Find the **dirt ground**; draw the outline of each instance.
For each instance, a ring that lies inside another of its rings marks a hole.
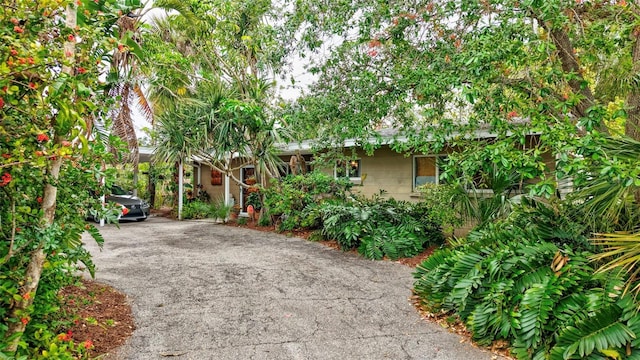
[[[89,355],[93,358],[103,354],[110,353],[114,349],[122,345],[131,335],[135,329],[133,316],[125,295],[109,286],[89,280],[83,279],[80,285],[66,287],[61,291],[61,295],[64,299],[62,310],[73,317],[75,325],[63,332],[71,331],[71,339],[77,344],[91,339],[94,347],[89,351]]]

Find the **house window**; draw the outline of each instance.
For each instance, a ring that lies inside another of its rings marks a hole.
[[[414,156],[413,160],[413,187],[414,191],[419,186],[430,183],[433,184],[438,184],[442,182],[440,165],[447,157],[442,155],[438,155],[436,156]]]
[[[353,159],[355,160],[343,161],[338,161],[335,168],[335,177],[339,178],[342,177],[349,177],[352,181],[361,179],[361,159]]]

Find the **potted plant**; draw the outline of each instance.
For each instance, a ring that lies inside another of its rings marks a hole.
[[[238,219],[238,217],[241,211],[241,208],[239,204],[234,204],[231,209],[230,216],[232,219]]]
[[[254,212],[254,218],[255,220],[259,219],[261,210],[262,208],[262,197],[259,191],[254,191],[249,194],[247,198],[247,203],[248,207],[249,205],[253,206]]]
[[[245,179],[245,184],[250,185],[255,185],[257,182],[257,180],[255,176],[252,176]]]

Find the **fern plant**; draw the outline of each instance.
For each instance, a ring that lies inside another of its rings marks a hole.
[[[485,346],[498,339],[509,340],[513,354],[519,359],[608,358],[639,358],[640,319],[634,309],[635,301],[622,293],[622,280],[610,274],[595,274],[588,257],[592,254],[576,245],[582,243],[580,230],[568,223],[565,228],[548,231],[552,224],[562,223],[556,216],[547,223],[527,224],[517,213],[505,221],[486,225],[483,229],[472,232],[457,248],[438,250],[415,270],[414,291],[420,298],[423,305],[433,311],[443,311],[457,315],[467,324],[474,340]],[[538,219],[546,217],[548,213],[536,214]],[[532,208],[520,213],[531,215]],[[570,241],[571,233],[579,241]]]
[[[321,208],[323,235],[327,238],[336,240],[343,250],[357,249],[360,254],[369,259],[381,259],[385,257],[392,259],[415,256],[429,244],[441,244],[444,240],[440,225],[431,218],[428,209],[419,204],[382,199],[378,197],[368,199],[360,197],[348,203],[336,204],[325,203]]]

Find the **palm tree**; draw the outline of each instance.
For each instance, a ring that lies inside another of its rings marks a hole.
[[[138,175],[139,152],[137,135],[135,129],[133,116],[135,107],[139,114],[153,126],[154,120],[154,106],[146,95],[144,89],[149,81],[146,53],[142,47],[143,41],[143,31],[145,15],[151,8],[145,9],[141,7],[118,17],[115,24],[118,29],[119,38],[117,48],[112,54],[109,72],[107,79],[109,86],[108,91],[110,96],[116,99],[118,103],[111,115],[112,123],[112,132],[127,143],[130,153],[127,160],[133,164],[134,190],[135,195]],[[182,1],[172,0],[157,1],[156,8],[161,5],[163,9],[185,11],[185,5]],[[175,74],[171,74],[173,79],[180,80]],[[154,97],[158,100],[159,96]]]
[[[586,173],[578,190],[572,194],[569,199],[577,207],[577,215],[590,222],[591,231],[596,233],[593,243],[602,247],[602,251],[591,258],[595,261],[605,261],[597,272],[614,271],[622,271],[628,275],[625,291],[633,291],[637,297],[640,292],[640,223],[640,182],[638,178],[640,151],[640,142],[629,137],[606,137],[600,140],[598,156],[589,156],[590,171]]]
[[[147,48],[155,49],[157,56],[149,55],[149,97],[152,101],[157,117],[166,117],[158,127],[160,142],[157,146],[185,156],[184,147],[179,144],[168,144],[170,140],[187,144],[185,137],[194,136],[199,142],[191,142],[190,152],[194,152],[212,167],[226,174],[239,184],[247,186],[233,175],[237,167],[232,167],[233,154],[247,160],[239,166],[253,164],[260,174],[275,175],[281,162],[274,152],[274,143],[282,139],[278,125],[269,115],[269,99],[273,93],[273,82],[261,75],[270,71],[270,55],[265,53],[265,44],[272,47],[273,41],[261,41],[274,34],[269,32],[263,20],[270,8],[269,2],[262,0],[255,2],[217,3],[213,2],[203,3],[195,2],[178,9],[178,13],[154,20],[147,38]],[[186,128],[168,125],[178,119],[197,127],[198,133]],[[175,131],[185,131],[179,138],[166,132],[171,127]],[[154,5],[164,7],[168,1],[157,1]]]
[[[177,189],[174,204],[177,202],[178,212],[178,218],[181,219],[182,210],[183,184],[183,169],[185,160],[190,159],[202,145],[206,140],[207,130],[206,123],[202,123],[207,119],[201,114],[205,104],[200,103],[187,106],[178,106],[161,114],[157,117],[156,132],[157,136],[156,149],[156,155],[154,161],[159,162],[173,163],[177,165]]]
[[[142,40],[141,30],[143,9],[139,9],[134,12],[123,14],[116,22],[119,35],[119,43],[111,58],[110,70],[107,79],[110,86],[108,90],[110,96],[117,99],[118,105],[111,115],[112,121],[112,132],[126,142],[131,153],[126,160],[133,164],[134,180],[134,195],[136,192],[136,188],[138,172],[139,154],[137,135],[135,131],[133,116],[133,108],[136,106],[143,118],[153,124],[153,111],[142,89],[143,79],[139,63],[144,61],[140,47]]]
[[[636,231],[640,222],[640,181],[637,176],[638,172],[638,160],[640,156],[640,141],[624,136],[622,137],[604,137],[598,143],[597,154],[589,154],[585,156],[585,162],[588,162],[587,171],[583,172],[582,179],[576,179],[578,189],[571,196],[569,200],[580,203],[580,215],[591,220],[591,228],[592,232],[615,231]]]

